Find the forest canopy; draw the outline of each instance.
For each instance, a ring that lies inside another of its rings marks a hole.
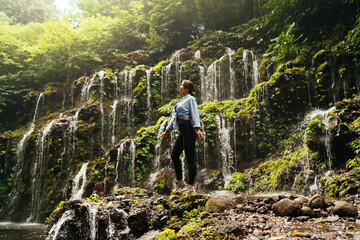
[[[324,22],[337,20],[337,16],[345,16],[347,9],[354,9],[357,3],[350,0],[343,1],[311,0],[122,0],[76,0],[75,4],[79,11],[62,15],[56,8],[53,0],[0,0],[0,115],[14,107],[30,89],[41,89],[46,83],[57,82],[64,83],[84,75],[88,75],[104,67],[119,71],[140,64],[150,65],[165,58],[174,51],[215,31],[225,32],[236,41],[242,37],[248,40],[258,38],[265,51],[271,40],[287,29],[294,22],[298,23],[293,30],[306,32],[317,31],[316,26],[324,26]],[[339,12],[333,13],[334,8]],[[306,36],[299,40],[304,41]]]

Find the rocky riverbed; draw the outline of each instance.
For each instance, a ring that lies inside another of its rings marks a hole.
[[[155,194],[147,190],[125,188],[116,191],[115,195],[98,199],[94,199],[70,201],[61,203],[48,220],[48,239],[139,239],[143,240],[158,239],[279,239],[360,239],[360,218],[357,211],[360,206],[360,199],[356,196],[339,201],[327,199],[318,194],[311,197],[292,195],[285,196],[279,195],[260,197],[241,195],[228,191],[216,191],[209,194],[184,193],[178,194],[173,192],[170,196]]]

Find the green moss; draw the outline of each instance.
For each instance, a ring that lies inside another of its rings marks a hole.
[[[152,70],[155,71],[161,70],[161,68],[169,63],[169,61],[168,60],[164,60],[160,62],[155,66],[154,66]]]
[[[246,174],[252,177],[255,183],[256,191],[267,191],[284,190],[289,188],[293,185],[294,177],[297,174],[301,171],[301,162],[304,162],[306,160],[305,151],[304,149],[300,149],[293,152],[289,151],[285,151],[280,159],[276,160],[271,160],[260,164],[255,170],[251,169],[246,171]]]
[[[247,182],[244,173],[241,173],[237,172],[232,175],[231,178],[227,184],[226,187],[227,190],[244,191],[247,189]]]
[[[181,100],[179,99],[174,99],[172,100],[168,103],[159,108],[158,111],[161,115],[166,116],[170,116],[172,113],[174,106]]]
[[[165,229],[164,231],[159,234],[160,235],[156,237],[155,240],[170,240],[175,238],[176,236],[176,234],[174,230],[170,229]]]

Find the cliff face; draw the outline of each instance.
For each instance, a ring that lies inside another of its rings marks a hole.
[[[122,186],[141,187],[161,191],[172,184],[155,176],[162,168],[171,167],[170,150],[177,133],[172,133],[169,140],[161,140],[159,134],[164,130],[173,107],[179,99],[178,86],[185,78],[194,82],[205,139],[197,142],[196,148],[199,171],[196,188],[208,190],[224,188],[224,181],[228,182],[226,189],[257,191],[289,190],[306,191],[320,189],[320,179],[327,193],[332,196],[341,196],[357,193],[359,185],[357,181],[359,148],[358,111],[359,74],[357,66],[356,42],[352,37],[360,30],[356,24],[349,32],[342,35],[332,44],[325,45],[331,40],[335,41],[332,37],[311,46],[294,42],[290,50],[282,39],[291,39],[290,29],[276,40],[265,53],[262,47],[240,35],[215,32],[187,47],[177,51],[167,60],[152,66],[139,65],[129,70],[106,70],[62,84],[49,84],[40,92],[33,92],[26,103],[31,109],[28,124],[14,131],[7,131],[0,135],[1,190],[1,219],[17,221],[43,221],[62,200],[70,199],[74,200],[89,196],[94,192],[99,195],[109,194],[115,189]],[[294,55],[293,48],[304,50]],[[204,179],[213,179],[206,186]],[[223,41],[234,49],[224,47]],[[335,175],[337,169],[346,170]],[[283,58],[291,59],[284,63]]]

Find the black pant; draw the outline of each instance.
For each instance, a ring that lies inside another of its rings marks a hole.
[[[185,149],[185,153],[188,165],[189,171],[189,180],[188,184],[193,185],[195,180],[197,169],[195,161],[195,149],[196,133],[193,127],[189,121],[179,125],[180,133],[174,145],[171,156],[174,166],[176,174],[177,180],[182,180],[182,166],[179,158],[183,150]]]

